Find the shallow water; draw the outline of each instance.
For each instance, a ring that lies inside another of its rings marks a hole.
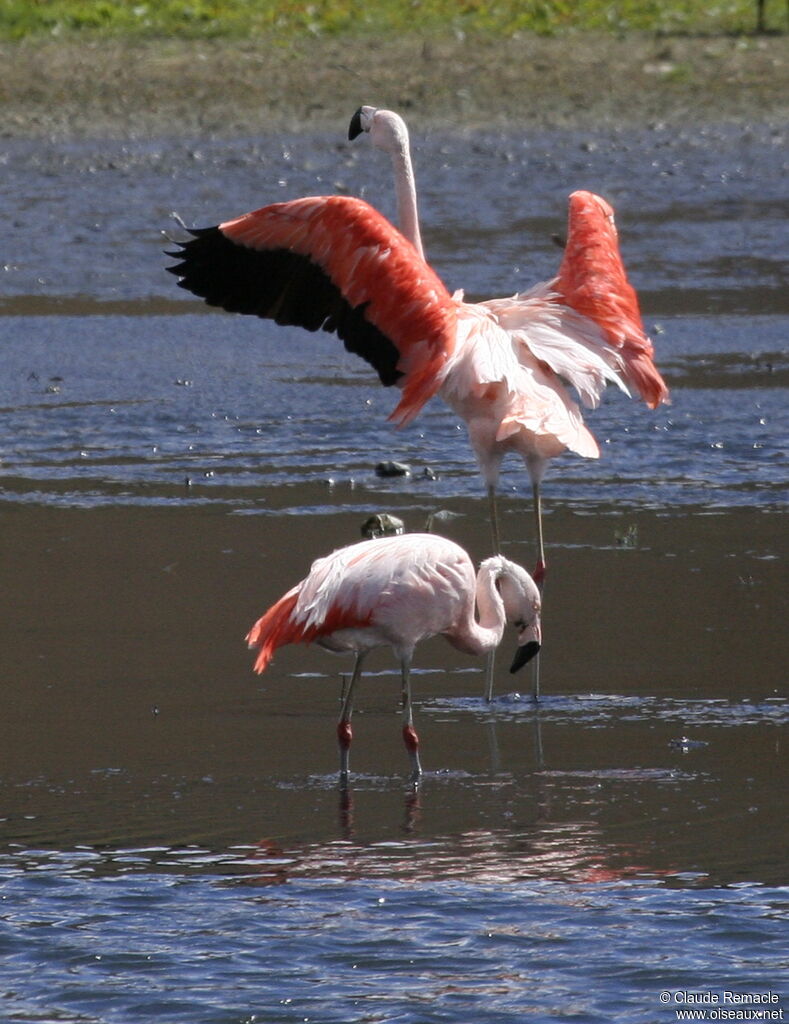
[[[481,558],[489,548],[484,500],[462,429],[437,402],[404,432],[385,422],[396,399],[332,339],[207,311],[176,288],[161,252],[171,210],[204,225],[278,198],[340,189],[364,195],[390,211],[389,170],[375,154],[328,137],[223,142],[7,143],[2,155],[7,212],[0,303],[0,565],[0,668],[7,700],[0,722],[0,1016],[10,1021],[180,1022],[325,1021],[671,1021],[706,993],[724,1007],[772,989],[771,1011],[785,1008],[787,888],[786,673],[787,330],[785,137],[765,126],[668,132],[659,126],[643,134],[439,137],[416,141],[427,251],[448,284],[474,295],[513,292],[555,271],[567,191],[592,187],[615,202],[624,253],[674,401],[653,414],[613,391],[588,421],[604,449],[601,460],[557,459],[545,482],[549,563],[540,707],[528,698],[529,680],[499,671],[494,704],[481,701],[482,666],[435,640],[419,647],[414,687],[426,777],[418,794],[410,790],[399,732],[397,671],[382,651],[359,696],[349,793],[337,791],[334,728],[342,662],[314,649],[285,649],[259,680],[241,640],[251,621],[322,553],[355,539],[369,512],[391,510],[417,530],[437,511],[440,528]],[[507,554],[529,565],[534,555],[523,471],[507,467],[501,509]],[[405,460],[413,475],[392,481],[375,476],[377,461]]]

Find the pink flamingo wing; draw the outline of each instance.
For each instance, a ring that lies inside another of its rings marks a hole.
[[[371,362],[385,385],[397,383],[403,387],[403,396],[391,417],[401,425],[409,421],[440,387],[455,340],[455,307],[444,285],[407,240],[371,205],[349,196],[308,197],[265,207],[214,227],[193,232],[195,237],[181,245],[180,263],[169,269],[180,277],[179,285],[230,311],[250,313],[286,324],[337,332],[349,350]]]
[[[341,629],[362,628],[370,624],[371,611],[359,611],[350,600],[328,600],[321,616],[305,615],[299,606],[304,587],[313,581],[312,572],[310,577],[284,595],[257,620],[247,635],[246,640],[249,647],[259,649],[254,666],[255,672],[262,673],[271,661],[277,648],[294,643],[310,643]]]
[[[293,620],[293,612],[298,596],[298,586],[287,593],[266,611],[263,616],[256,621],[245,638],[249,648],[258,648],[258,655],[253,669],[258,673],[262,673],[271,661],[277,648],[296,641],[301,638]]]
[[[601,328],[610,344],[620,352],[625,364],[624,370],[626,379],[637,388],[643,399],[652,408],[668,400],[668,389],[653,361],[653,347],[643,328],[636,292],[629,283],[621,257],[612,208],[605,200],[591,192],[578,191],[569,196],[568,235],[564,256],[554,287],[560,301],[593,321]]]
[[[337,550],[313,563],[307,577],[275,602],[253,626],[246,637],[249,647],[259,649],[254,668],[259,674],[268,666],[276,649],[290,643],[308,643],[329,637],[341,630],[368,630],[371,646],[386,642],[409,649],[422,637],[453,629],[460,615],[457,593],[462,591],[473,615],[474,571],[468,556],[451,541],[434,535],[410,534],[362,542]]]

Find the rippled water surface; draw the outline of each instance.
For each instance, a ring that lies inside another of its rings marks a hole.
[[[489,548],[485,501],[461,425],[436,401],[404,432],[385,421],[396,400],[335,339],[209,311],[174,286],[161,230],[180,237],[173,210],[191,224],[210,224],[270,201],[323,191],[361,194],[392,213],[391,182],[383,157],[336,135],[230,141],[4,144],[4,252],[0,274],[0,672],[6,697],[0,727],[0,1018],[7,1021],[193,1024],[320,1021],[496,1022],[556,1019],[661,1023],[696,1005],[787,1010],[786,533],[788,408],[786,135],[767,126],[613,134],[422,136],[413,125],[427,253],[447,283],[474,296],[512,293],[556,271],[567,192],[591,187],[615,203],[624,254],[673,402],[653,414],[613,391],[587,421],[602,445],[601,460],[556,459],[545,481],[548,561],[540,706],[529,699],[529,680],[498,671],[494,703],[482,701],[482,666],[435,639],[418,649],[413,687],[426,776],[415,794],[399,734],[397,671],[386,651],[374,656],[357,704],[350,790],[337,791],[334,725],[343,662],[311,648],[283,649],[264,677],[254,677],[242,639],[253,619],[328,550],[356,539],[369,513],[390,510],[418,530],[429,520],[481,558]],[[507,465],[501,509],[506,553],[529,566],[534,556],[525,473]],[[383,480],[374,470],[386,458],[409,463],[411,476]]]

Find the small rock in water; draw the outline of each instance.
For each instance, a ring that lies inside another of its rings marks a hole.
[[[411,476],[411,466],[395,461],[385,461],[378,463],[375,467],[375,472],[378,477],[388,477]]]
[[[636,548],[638,544],[638,529],[635,524],[631,524],[623,531],[615,531],[615,539],[618,546],[630,549]]]
[[[392,536],[404,534],[405,529],[403,521],[397,517],[387,513],[378,513],[370,516],[361,526],[361,533],[364,538],[369,539],[374,539],[385,536]]]
[[[425,525],[425,531],[429,533],[433,532],[434,525],[437,523],[443,523],[455,518],[461,517],[462,513],[453,512],[446,509],[442,509],[430,513],[427,518]]]
[[[685,736],[680,737],[682,738],[669,740],[669,747],[685,752],[696,749],[702,749],[708,745],[707,741],[696,740],[692,740]]]

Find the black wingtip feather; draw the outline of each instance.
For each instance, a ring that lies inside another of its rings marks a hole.
[[[225,236],[219,226],[190,230],[192,238],[178,244],[180,249],[166,254],[180,262],[165,268],[178,278],[178,286],[201,298],[209,305],[235,312],[273,320],[280,325],[300,326],[310,331],[324,330],[339,335],[348,351],[360,356],[374,368],[385,387],[395,384],[403,374],[397,368],[399,352],[391,340],[366,319],[367,304],[352,307],[344,297],[340,289],[320,267],[307,258],[286,249],[260,250],[242,246]]]

